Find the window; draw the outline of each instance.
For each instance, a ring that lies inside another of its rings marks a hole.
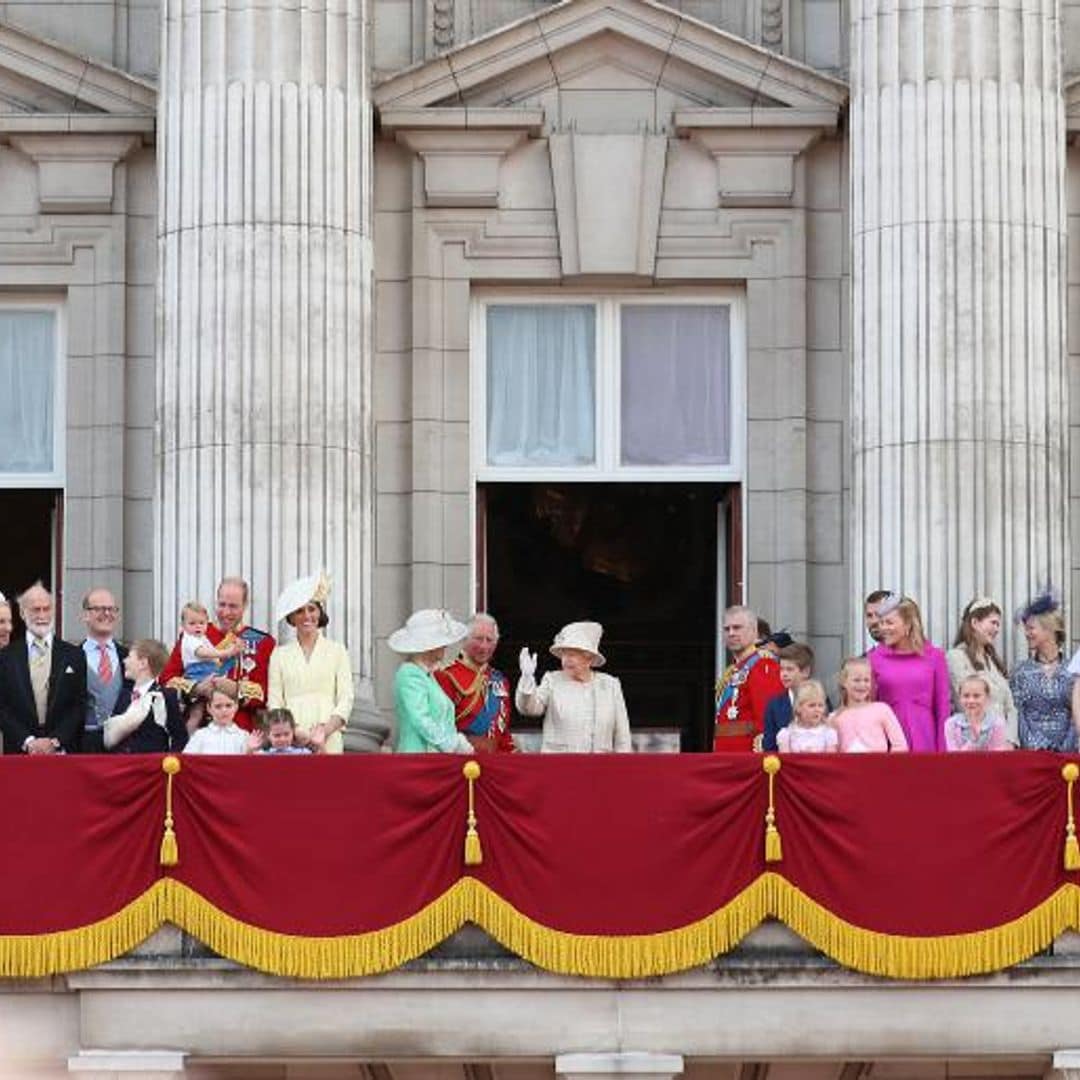
[[[49,304],[20,304],[0,307],[0,430],[5,434],[0,441],[0,485],[8,488],[61,486],[63,471],[62,457],[64,418],[61,408],[59,307]]]
[[[478,480],[557,478],[586,480],[699,479],[739,480],[743,456],[741,383],[742,297],[732,289],[705,295],[655,293],[604,297],[500,295],[477,300],[473,322],[473,458]]]

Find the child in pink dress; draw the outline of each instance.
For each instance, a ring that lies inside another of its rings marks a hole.
[[[907,752],[910,748],[898,719],[889,705],[874,700],[873,674],[870,662],[865,657],[851,657],[843,662],[839,676],[841,706],[830,718],[830,722],[837,731],[840,753],[866,752]]]
[[[781,753],[833,753],[837,751],[837,734],[826,722],[826,697],[823,685],[816,680],[811,679],[802,684],[795,692],[792,722],[777,734],[777,746]]]

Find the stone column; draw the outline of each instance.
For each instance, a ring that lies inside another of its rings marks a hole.
[[[169,640],[174,633],[179,606],[191,596],[212,604],[215,582],[224,574],[242,574],[252,583],[251,623],[270,629],[276,594],[293,578],[325,567],[333,579],[329,634],[348,644],[363,701],[370,701],[372,520],[370,480],[369,211],[371,144],[365,0],[321,0],[303,5],[280,0],[165,0],[159,112],[159,227],[155,556],[156,627]]]
[[[641,1052],[599,1052],[595,1053],[572,1053],[557,1055],[555,1063],[555,1076],[561,1080],[616,1080],[616,1078],[637,1077],[643,1080],[671,1080],[682,1075],[684,1068],[683,1056],[674,1054]]]
[[[1064,291],[1066,247],[1064,172],[1065,135],[1060,63],[1060,25],[1056,0],[992,0],[973,6],[946,0],[853,0],[851,75],[852,369],[851,391],[854,642],[864,641],[856,598],[879,586],[905,591],[921,602],[931,636],[942,642],[953,633],[963,605],[976,594],[990,594],[1010,614],[1044,582],[1068,590],[1068,388],[1065,363]]]

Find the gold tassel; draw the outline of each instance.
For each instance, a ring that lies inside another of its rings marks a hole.
[[[1080,773],[1080,768],[1074,763],[1070,762],[1063,766],[1061,774],[1067,785],[1067,815],[1066,836],[1064,850],[1064,867],[1066,871],[1073,871],[1080,870],[1080,846],[1077,839],[1074,813],[1073,792],[1074,785]]]
[[[779,862],[783,859],[781,837],[775,823],[774,790],[774,777],[781,767],[780,759],[776,756],[770,754],[763,759],[762,765],[763,769],[768,776],[768,807],[765,817],[765,863]]]
[[[180,759],[174,755],[169,755],[162,759],[161,767],[167,777],[166,786],[166,806],[163,837],[161,842],[159,860],[160,865],[168,867],[176,866],[179,860],[177,840],[174,830],[174,821],[172,811],[172,792],[173,778],[181,769]]]
[[[464,845],[464,862],[466,866],[480,866],[483,862],[483,857],[480,839],[476,826],[477,822],[475,813],[474,790],[475,781],[480,775],[480,767],[476,761],[470,759],[463,767],[463,774],[468,783],[468,805],[467,828]]]

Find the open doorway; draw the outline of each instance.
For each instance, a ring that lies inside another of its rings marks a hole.
[[[57,596],[57,630],[62,630],[59,623],[61,608],[59,591],[60,541],[62,534],[62,493],[55,490],[31,489],[0,489],[0,519],[5,523],[0,532],[0,590],[12,601],[15,635],[21,635],[24,629],[13,598],[39,579]]]
[[[732,547],[738,542],[737,486],[685,483],[488,483],[478,487],[478,603],[498,616],[503,633],[495,664],[516,677],[518,651],[524,643],[539,652],[541,671],[556,665],[546,650],[559,626],[571,621],[594,618],[606,627],[602,646],[610,671],[621,679],[633,728],[678,730],[683,751],[711,749],[718,605],[735,600],[741,585],[741,554]]]

